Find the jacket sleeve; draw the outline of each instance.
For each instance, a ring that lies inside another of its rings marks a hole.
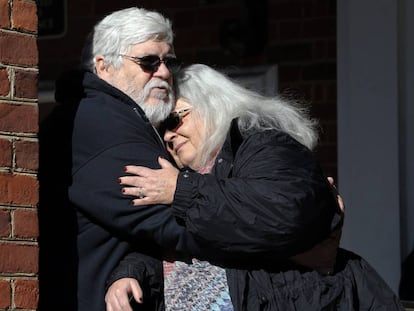
[[[173,212],[196,237],[230,253],[263,254],[278,258],[287,258],[308,249],[328,236],[335,226],[339,225],[340,217],[336,201],[329,184],[310,150],[306,148],[284,133],[273,132],[255,134],[245,140],[238,149],[233,164],[229,164],[226,148],[223,149],[215,163],[215,175],[202,175],[192,172],[184,172],[179,175],[173,206]],[[233,165],[231,177],[222,173],[226,167]]]
[[[112,283],[122,278],[128,277],[129,278],[135,278],[139,283],[144,295],[144,302],[148,299],[161,300],[163,299],[163,270],[162,261],[150,256],[137,252],[132,252],[126,255],[109,277],[107,281],[106,291]]]

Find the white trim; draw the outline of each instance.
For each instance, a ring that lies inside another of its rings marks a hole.
[[[401,198],[407,194],[402,192],[400,171],[409,169],[407,162],[401,162],[402,158],[400,154],[403,150],[399,144],[401,135],[401,123],[399,111],[403,107],[409,107],[408,103],[402,101],[401,84],[407,78],[401,75],[399,63],[402,49],[406,49],[399,42],[401,16],[399,6],[402,2],[408,4],[413,0],[364,0],[337,0],[337,35],[338,88],[338,175],[339,191],[343,195],[347,208],[342,242],[342,246],[354,251],[364,257],[379,273],[397,294],[400,277],[401,252],[400,211],[409,211],[408,206],[403,206]],[[408,174],[413,176],[412,165]],[[411,18],[404,18],[413,20],[414,16],[411,9]],[[413,133],[411,128],[410,136],[412,141]]]

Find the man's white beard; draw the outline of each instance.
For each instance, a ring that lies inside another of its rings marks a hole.
[[[154,80],[148,82],[145,86],[143,90],[137,94],[132,94],[130,95],[132,98],[144,111],[151,124],[156,127],[164,120],[165,120],[172,111],[175,99],[171,86],[165,81],[160,81]],[[147,104],[146,101],[153,87],[163,87],[167,89],[167,97],[163,92],[159,99],[159,102],[155,104]]]

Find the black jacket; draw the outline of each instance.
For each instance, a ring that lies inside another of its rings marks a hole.
[[[305,267],[296,265],[287,259],[291,256],[302,252],[328,237],[333,230],[341,225],[342,220],[336,200],[327,181],[311,151],[284,133],[277,131],[253,132],[243,140],[234,122],[227,139],[217,159],[211,175],[202,175],[186,170],[179,175],[172,209],[175,216],[197,239],[199,243],[213,245],[230,255],[228,259],[210,257],[210,262],[225,267],[233,306],[236,311],[271,310],[351,310],[380,310],[385,306],[390,310],[401,310],[398,300],[385,283],[367,263],[357,255],[341,249],[338,254],[335,275],[325,276]],[[121,275],[141,279],[144,275],[124,273],[143,263],[131,252],[114,272],[112,282]]]
[[[133,245],[155,257],[159,256],[161,250],[174,251],[177,258],[182,253],[193,255],[197,253],[198,247],[191,236],[184,227],[178,225],[169,208],[164,205],[155,205],[144,207],[133,207],[130,197],[122,195],[118,178],[126,173],[122,169],[127,165],[139,165],[155,168],[159,167],[157,160],[159,156],[168,157],[162,141],[140,108],[133,100],[92,73],[87,72],[84,77],[83,84],[85,96],[80,102],[73,123],[72,146],[72,182],[69,188],[69,199],[76,211],[77,219],[77,254],[78,258],[77,289],[77,311],[105,311],[104,297],[106,281],[110,273]]]
[[[274,260],[282,260],[306,250],[328,236],[332,229],[340,225],[341,218],[335,197],[328,182],[311,151],[283,132],[277,131],[254,132],[242,140],[234,121],[233,126],[215,164],[211,175],[202,175],[186,171],[179,175],[173,206],[173,212],[197,238],[212,243],[217,247],[233,254],[241,253],[254,255],[256,267],[258,258],[255,254],[266,254],[268,258],[262,258],[264,265],[273,265]]]

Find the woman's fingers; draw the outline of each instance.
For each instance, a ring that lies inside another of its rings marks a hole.
[[[140,187],[142,182],[143,182],[144,178],[141,178],[141,176],[123,176],[119,178],[119,183],[122,185],[131,186]]]
[[[124,186],[122,189],[122,194],[136,197],[132,200],[134,205],[161,204],[171,204],[175,193],[177,179],[179,172],[170,162],[160,156],[158,159],[161,169],[151,169],[139,166],[125,166],[125,172],[135,176],[123,176],[119,178],[119,183]]]
[[[158,163],[160,164],[161,168],[168,168],[173,167],[172,163],[165,159],[161,157],[158,157]]]
[[[345,210],[345,206],[344,202],[337,189],[333,178],[331,177],[327,177],[328,180],[331,186],[331,187],[336,195],[336,198],[339,206],[342,212],[343,214]]]

